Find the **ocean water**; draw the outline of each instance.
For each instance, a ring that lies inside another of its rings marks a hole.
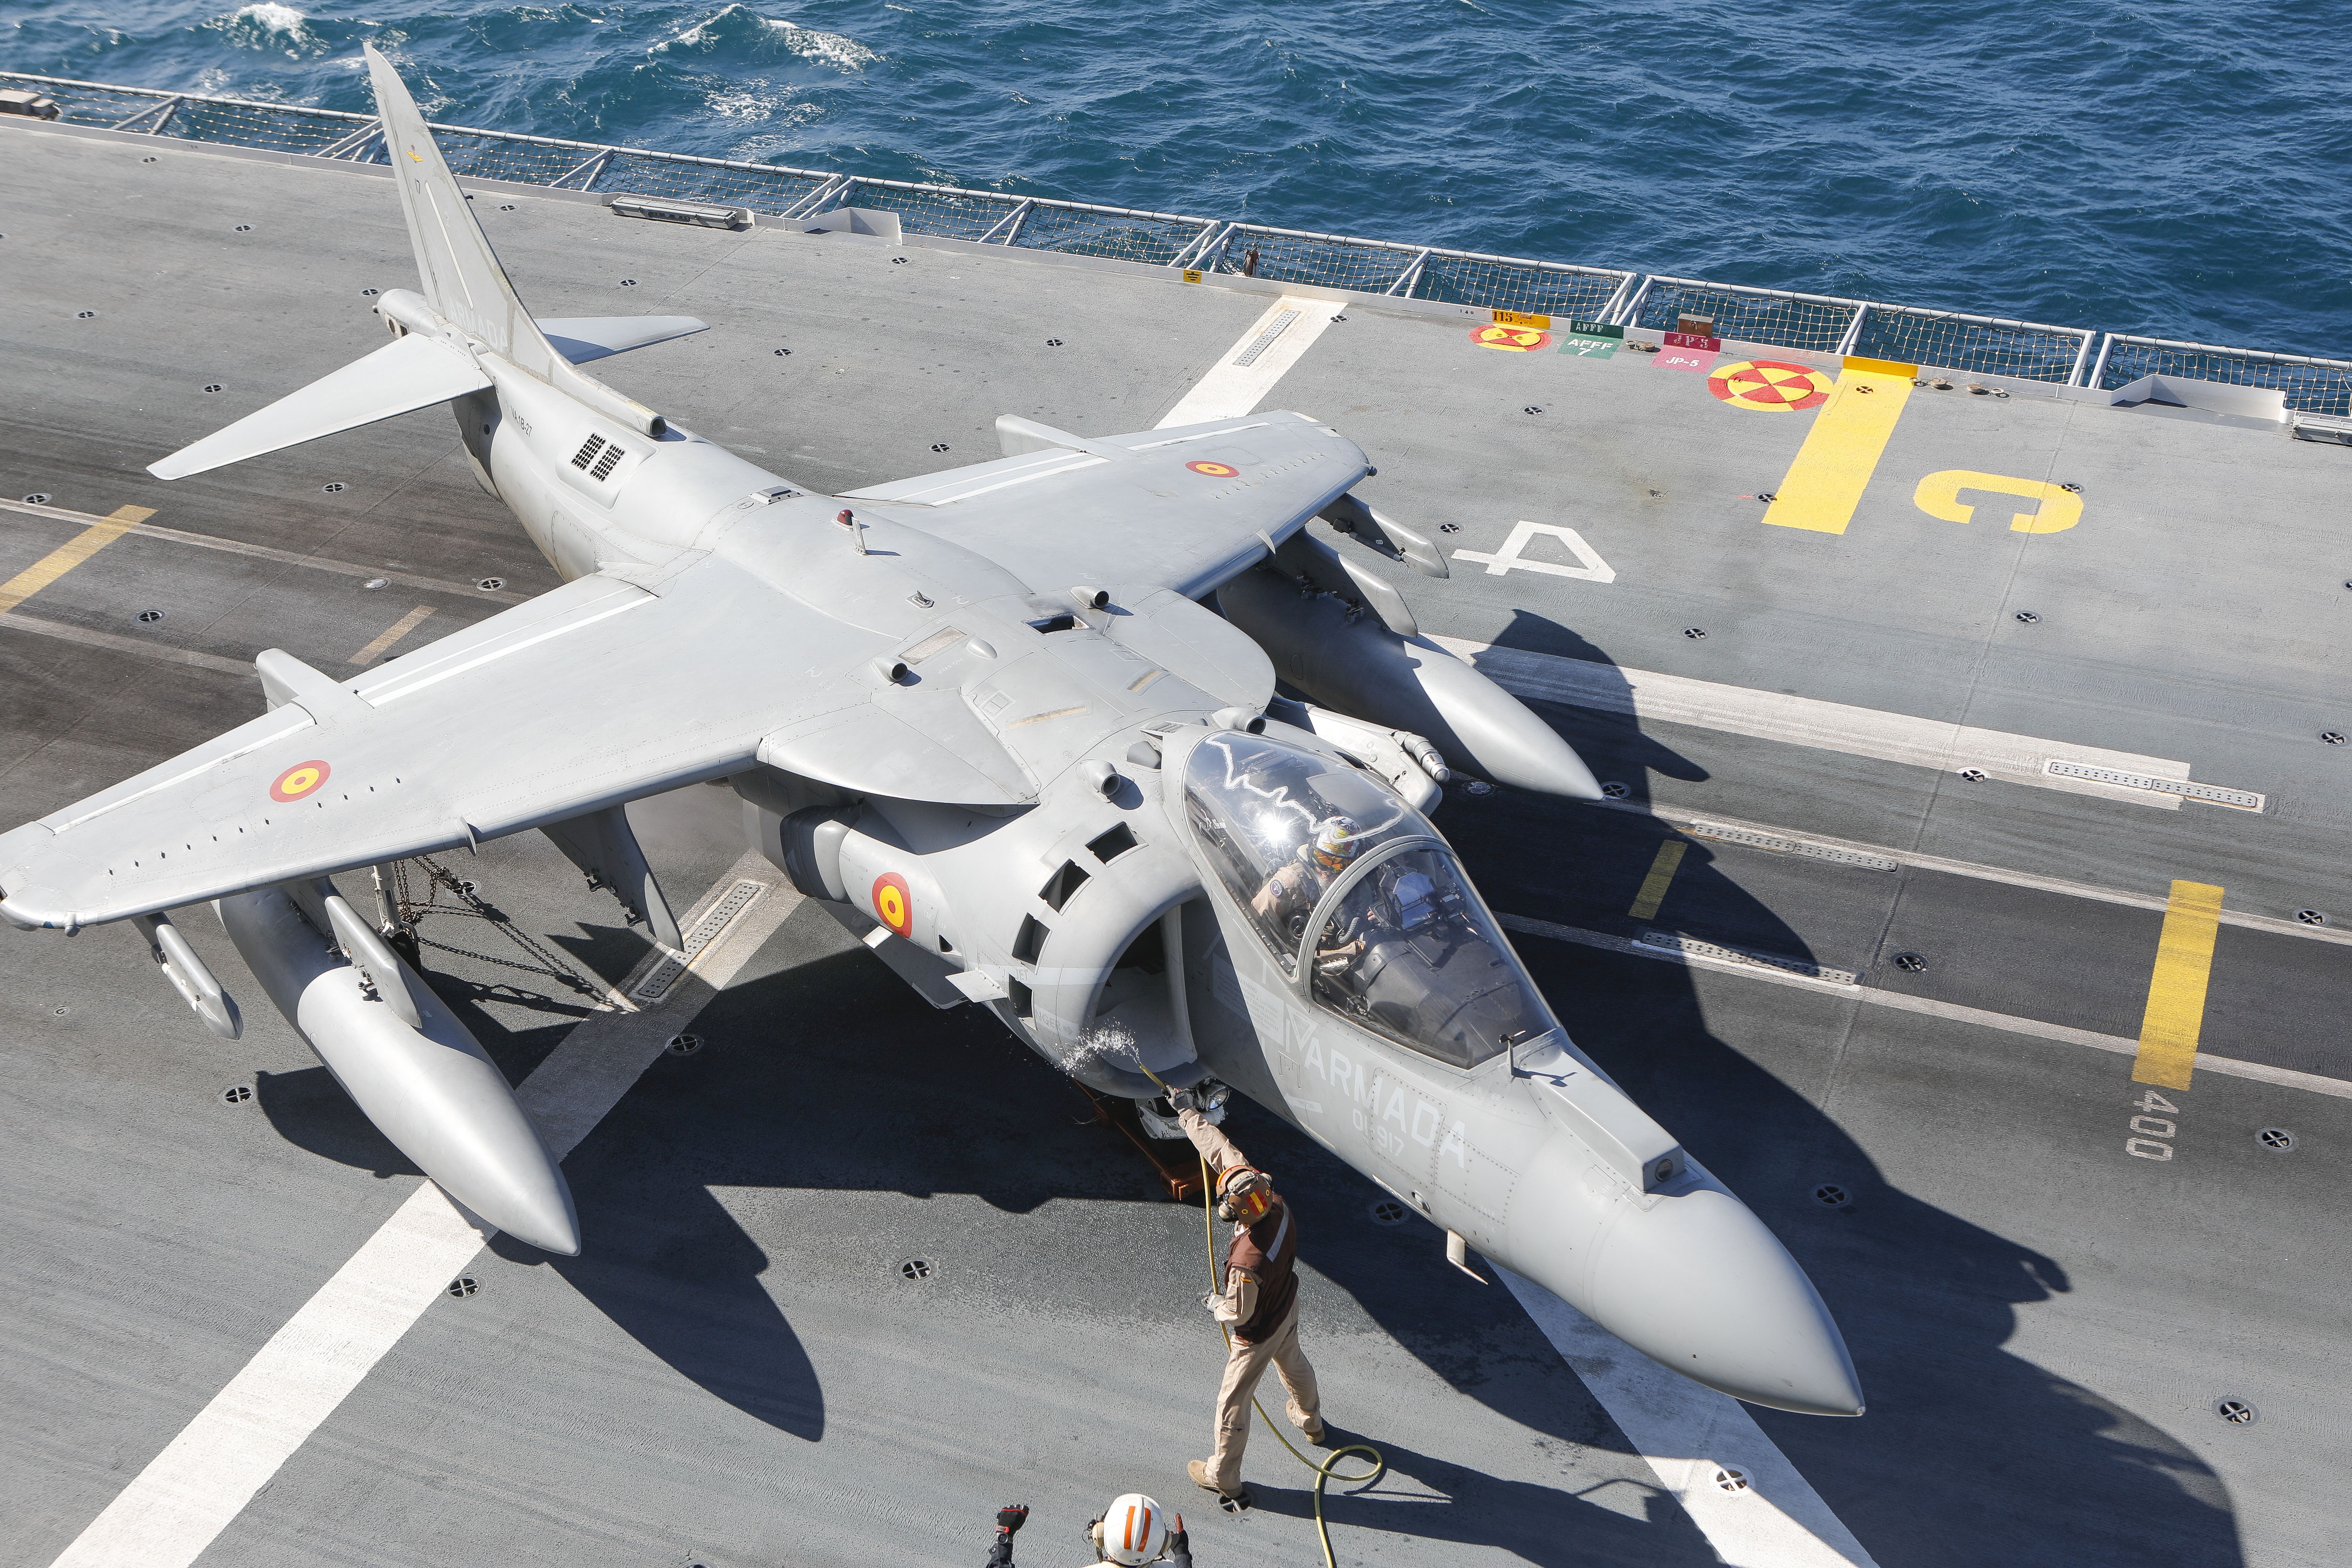
[[[358,45],[371,39],[402,64],[430,115],[458,123],[1019,192],[2335,357],[2352,357],[2352,40],[2330,5],[2252,0],[1775,0],[1596,5],[1566,0],[1192,0],[1180,6],[1055,0],[642,0],[613,5],[366,0],[349,10],[313,0],[225,6],[167,0],[10,0],[0,18],[0,68],[365,110]]]

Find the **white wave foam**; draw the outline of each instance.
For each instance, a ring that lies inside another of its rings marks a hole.
[[[233,12],[215,17],[203,26],[218,32],[237,47],[283,52],[290,58],[314,57],[330,51],[331,47],[309,28],[307,14],[279,0],[257,0]]]
[[[303,37],[307,16],[291,6],[270,0],[246,5],[232,15],[229,20],[249,22],[268,32],[293,37]]]
[[[761,16],[738,0],[651,48],[648,52],[664,53],[675,48],[708,48],[732,41],[749,41],[756,51],[762,44],[776,47],[804,58],[845,70],[858,70],[883,58],[877,52],[845,35],[804,27],[793,21]]]
[[[788,36],[783,38],[784,47],[802,57],[833,65],[844,70],[857,70],[882,58],[877,52],[844,35],[806,28],[789,22],[772,22],[769,25],[784,29]]]

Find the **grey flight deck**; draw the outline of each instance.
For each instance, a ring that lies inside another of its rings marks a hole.
[[[2202,1043],[2220,1058],[2348,1079],[2344,951],[2293,912],[2352,913],[2345,861],[2340,631],[2352,563],[2331,553],[2347,454],[2242,426],[2054,398],[1917,391],[1846,535],[1761,525],[1803,421],[1728,408],[1684,372],[1473,347],[1466,317],[1356,302],[1270,399],[1331,421],[1373,453],[1375,505],[1490,552],[1518,519],[1576,528],[1617,572],[1611,584],[1460,565],[1445,584],[1398,578],[1434,634],[2190,763],[2199,780],[2266,793],[2265,813],[2151,805],[1986,780],[1704,727],[1546,709],[1633,809],[1456,795],[1440,816],[1499,910],[1608,940],[1656,929],[1858,972],[1865,987],[2126,1039],[2137,1034],[2160,914],[2147,907],[1916,866],[1889,871],[1700,838],[1650,919],[1626,912],[1675,819],[1722,817],[2160,899],[2173,878],[2217,883],[2260,925],[2222,927]],[[1024,1562],[1079,1562],[1076,1525],[1129,1486],[1187,1508],[1205,1564],[1302,1562],[1315,1552],[1299,1469],[1261,1434],[1247,1466],[1262,1508],[1241,1520],[1188,1507],[1218,1350],[1198,1310],[1200,1228],[1061,1081],[974,1009],[932,1013],[814,911],[802,911],[696,1025],[708,1047],[663,1061],[568,1163],[589,1246],[579,1260],[484,1257],[479,1294],[437,1304],[207,1552],[205,1563],[976,1562],[997,1502],[1037,1505]],[[1841,1319],[1872,1402],[1862,1421],[1758,1417],[1880,1564],[2326,1563],[2352,1553],[2333,1487],[2347,1460],[2341,1203],[2352,1100],[2286,1084],[2200,1071],[2169,1163],[2126,1156],[2130,1058],[2053,1038],[1530,934],[1519,943],[1569,1028],[1786,1238]],[[381,175],[7,126],[4,497],[100,516],[121,506],[260,554],[131,534],[0,616],[0,793],[17,822],[104,786],[258,711],[258,682],[224,668],[273,644],[333,671],[405,614],[430,606],[406,649],[556,583],[499,506],[476,490],[438,410],[165,487],[143,465],[373,345],[364,290],[413,284],[407,245]],[[235,1046],[197,1031],[123,931],[0,942],[5,1216],[5,1563],[47,1563],[401,1202],[415,1180],[256,994]],[[1268,295],[1041,255],[635,224],[583,201],[484,185],[475,205],[533,307],[550,316],[691,311],[717,329],[612,367],[618,386],[774,468],[834,491],[991,455],[999,412],[1092,433],[1149,426],[1261,314]],[[1711,1549],[1508,1295],[1446,1268],[1434,1231],[1372,1223],[1374,1189],[1269,1118],[1243,1110],[1236,1135],[1279,1173],[1307,1223],[1307,1327],[1335,1419],[1386,1449],[1397,1478],[1331,1510],[1342,1556],[1371,1563],[1706,1563]],[[587,999],[525,970],[488,923],[426,922],[437,986],[514,1077],[548,1053]],[[610,980],[643,952],[611,902],[528,835],[459,867],[518,927]],[[2048,537],[1928,519],[1908,487],[1940,468],[2081,483],[2085,521]],[[683,906],[740,854],[731,794],[698,786],[635,810],[647,851]],[[0,577],[74,537],[71,518],[0,510]],[[226,940],[194,917],[184,927],[236,987]],[[382,570],[388,583],[285,560],[288,553]],[[2225,1395],[2260,1409],[2248,1426],[2212,1415]]]

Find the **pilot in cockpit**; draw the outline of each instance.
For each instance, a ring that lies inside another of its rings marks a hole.
[[[1318,994],[1330,1001],[1349,998],[1352,1008],[1361,1008],[1367,990],[1401,952],[1394,943],[1411,943],[1423,964],[1441,964],[1462,933],[1449,906],[1454,900],[1444,872],[1425,856],[1400,857],[1375,869],[1334,914],[1320,937],[1317,967]]]
[[[1252,900],[1252,910],[1273,929],[1303,937],[1305,923],[1324,894],[1362,847],[1354,820],[1344,815],[1334,814],[1319,823],[1310,839],[1297,848],[1294,858],[1279,867],[1266,879]],[[1346,963],[1362,952],[1363,943],[1360,940],[1318,950],[1318,967]]]

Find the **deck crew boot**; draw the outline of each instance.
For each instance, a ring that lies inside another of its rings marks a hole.
[[[1219,1486],[1211,1477],[1206,1461],[1197,1459],[1187,1462],[1187,1473],[1195,1485],[1203,1489],[1218,1495],[1223,1501],[1235,1508],[1248,1508],[1252,1500],[1246,1487],[1236,1483],[1235,1489],[1229,1491]]]

